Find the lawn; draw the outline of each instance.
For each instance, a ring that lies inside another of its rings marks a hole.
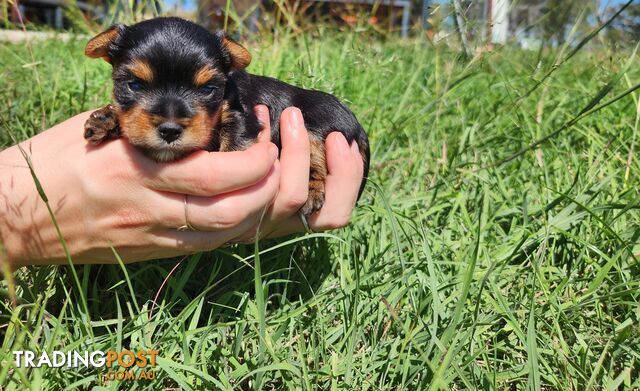
[[[472,389],[554,389],[565,390],[640,389],[640,160],[637,155],[640,139],[640,58],[631,50],[614,50],[596,38],[573,54],[576,45],[540,52],[504,47],[466,59],[451,48],[421,40],[378,39],[356,33],[282,34],[247,43],[255,59],[249,71],[334,93],[350,105],[370,135],[372,154],[371,177],[349,227],[333,232],[261,242],[257,258],[253,246],[233,246],[185,258],[168,279],[154,308],[152,301],[177,260],[152,261],[128,266],[78,266],[79,287],[68,267],[32,267],[14,273],[19,305],[12,310],[4,281],[0,311],[0,389],[128,388],[239,389],[333,389],[366,390]],[[110,95],[109,65],[83,58],[83,40],[65,43],[51,39],[31,46],[0,44],[0,147],[28,137],[76,113],[105,104]],[[103,382],[104,371],[14,368],[12,350],[53,350],[159,350],[156,381]]]

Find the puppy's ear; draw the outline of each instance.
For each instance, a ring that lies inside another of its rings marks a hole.
[[[91,58],[102,58],[111,63],[109,56],[109,48],[112,42],[121,34],[125,27],[126,26],[118,24],[110,27],[110,28],[91,39],[87,44],[85,48],[85,55]]]
[[[228,64],[231,70],[241,70],[247,67],[251,61],[251,55],[245,48],[228,36],[223,30],[216,32],[216,36],[220,41],[224,56],[228,56]]]

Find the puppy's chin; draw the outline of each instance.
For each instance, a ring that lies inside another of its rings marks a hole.
[[[146,156],[153,160],[157,162],[169,162],[179,160],[183,158],[197,149],[189,148],[182,148],[170,147],[165,147],[157,148],[139,147]]]

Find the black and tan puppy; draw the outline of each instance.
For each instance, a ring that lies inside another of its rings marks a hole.
[[[307,216],[322,207],[324,199],[324,183],[327,172],[325,160],[324,140],[331,131],[340,131],[350,143],[355,139],[363,158],[366,178],[369,160],[369,148],[367,136],[352,112],[334,96],[318,91],[300,89],[275,79],[248,74],[242,70],[250,64],[251,57],[247,50],[220,31],[214,34],[195,24],[179,18],[157,18],[130,26],[116,25],[90,40],[85,49],[86,55],[93,58],[103,58],[113,66],[113,103],[93,113],[85,126],[85,138],[96,144],[108,139],[123,136],[155,161],[170,161],[179,159],[196,150],[228,151],[245,149],[255,142],[261,127],[254,113],[254,107],[260,103],[269,107],[272,140],[280,148],[279,123],[280,114],[285,107],[294,106],[301,110],[311,141],[311,157],[309,198],[300,211]]]

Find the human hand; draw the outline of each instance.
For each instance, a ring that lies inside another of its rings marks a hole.
[[[307,199],[309,182],[310,152],[309,136],[299,109],[291,107],[283,111],[280,118],[280,132],[282,147],[280,158],[280,178],[279,190],[275,199],[265,214],[260,227],[254,227],[237,240],[251,242],[259,229],[260,237],[278,237],[306,230],[297,212]],[[316,232],[343,227],[348,224],[357,200],[360,186],[363,176],[364,164],[356,142],[349,145],[341,133],[333,132],[327,138],[325,143],[328,172],[325,184],[325,201],[323,207],[308,218],[309,227]],[[270,132],[269,113],[266,106],[256,106],[256,114],[265,127],[259,137],[259,144],[270,142]]]
[[[277,158],[277,147],[269,142],[258,143],[245,151],[220,153],[199,151],[180,161],[162,164],[150,160],[123,139],[113,140],[97,147],[89,146],[83,138],[83,126],[90,113],[86,111],[20,144],[31,158],[35,173],[41,183],[59,227],[75,263],[115,263],[112,246],[125,262],[162,258],[216,248],[256,226],[265,209],[273,200],[280,184],[280,164]],[[0,152],[0,237],[13,267],[29,264],[66,263],[65,253],[44,203],[39,197],[25,160],[16,145]],[[177,229],[188,223],[198,231]],[[188,194],[188,207],[185,214],[185,194]]]

